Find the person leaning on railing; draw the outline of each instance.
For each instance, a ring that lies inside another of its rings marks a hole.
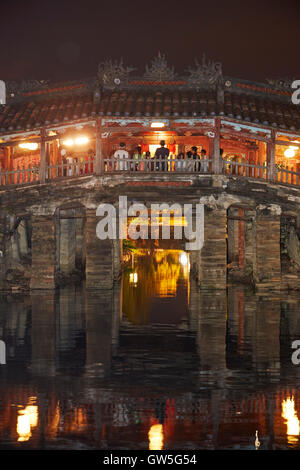
[[[206,173],[208,170],[208,163],[206,154],[206,150],[204,149],[202,149],[201,152],[201,165],[203,169],[203,173],[204,172]]]
[[[119,149],[115,151],[113,157],[116,161],[117,166],[117,170],[123,171],[124,170],[128,170],[128,163],[129,155],[126,149],[125,148],[125,143],[121,142],[119,145]]]
[[[151,171],[151,156],[150,151],[146,151],[145,154],[145,168],[144,166],[145,171]]]
[[[186,154],[186,170],[191,172],[192,171],[193,171],[194,164],[192,156],[192,152],[191,151],[187,151]]]
[[[140,145],[136,147],[136,150],[133,156],[133,157],[135,161],[135,169],[136,171],[141,170],[139,171],[144,171],[144,160],[143,162],[144,157],[142,152],[142,148]]]
[[[192,150],[192,159],[195,160],[194,164],[194,168],[193,168],[195,172],[200,172],[201,168],[201,163],[200,158],[197,152],[197,147],[195,146],[193,146],[191,150]]]
[[[185,166],[186,162],[185,161],[185,157],[183,152],[182,152],[178,154],[177,159],[177,166],[176,170],[179,171],[183,171],[185,170]]]

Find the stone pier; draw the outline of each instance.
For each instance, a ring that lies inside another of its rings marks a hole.
[[[75,268],[76,244],[76,219],[61,219],[60,222],[60,254],[60,269],[63,273],[68,274],[72,273]]]
[[[96,227],[99,220],[96,216],[96,209],[89,209],[86,214],[86,287],[90,289],[112,289],[113,285],[113,247],[112,240],[100,240],[97,236],[96,231]]]
[[[256,249],[256,254],[254,262],[253,273],[255,284],[257,289],[269,289],[276,290],[280,289],[281,277],[280,244],[280,221],[281,207],[274,205],[266,206],[262,205],[257,207],[256,222],[256,235],[255,239]]]
[[[225,209],[212,209],[209,207],[205,206],[204,223],[204,244],[198,255],[198,283],[201,289],[226,289],[227,255],[226,233],[227,215]]]
[[[30,284],[30,289],[55,289],[55,252],[56,248],[55,233],[55,226],[54,217],[51,215],[47,215],[43,216],[33,216],[32,219],[32,270]]]

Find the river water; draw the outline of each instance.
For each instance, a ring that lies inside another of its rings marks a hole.
[[[300,338],[300,295],[257,295],[247,288],[229,286],[226,292],[200,292],[189,278],[189,257],[183,250],[153,250],[138,250],[114,291],[86,291],[84,285],[68,287],[56,292],[36,292],[29,295],[2,295],[0,309],[0,338],[6,345],[6,364],[0,365],[0,448],[35,449],[255,449],[255,434],[257,430],[261,449],[299,449],[300,393],[300,367],[292,363],[292,341]]]

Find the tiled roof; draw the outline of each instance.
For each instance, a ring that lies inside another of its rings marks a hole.
[[[285,129],[300,132],[300,107],[292,104],[289,96],[280,97],[274,96],[277,92],[256,84],[251,86],[241,82],[235,84],[234,89],[224,91],[224,101],[217,98],[217,91],[207,89],[199,90],[182,87],[173,83],[171,87],[154,87],[144,86],[112,90],[106,90],[102,92],[98,101],[94,99],[94,94],[81,84],[69,86],[63,86],[24,93],[22,97],[11,101],[0,109],[0,135],[54,125],[63,124],[70,121],[91,118],[98,116],[133,117],[159,117],[163,118],[180,117],[204,117],[221,116],[280,129]],[[284,94],[291,95],[285,91]]]

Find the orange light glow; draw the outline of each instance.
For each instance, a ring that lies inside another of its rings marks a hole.
[[[293,443],[297,441],[297,439],[293,436],[299,436],[300,432],[299,421],[295,408],[295,403],[293,398],[288,398],[285,400],[283,400],[282,405],[282,417],[286,420],[287,430],[288,442]]]
[[[20,148],[28,150],[36,150],[38,148],[38,144],[36,143],[24,142],[26,143],[20,143],[19,146]]]
[[[63,145],[70,147],[74,145],[78,145],[79,146],[87,144],[89,142],[89,138],[85,136],[80,136],[74,139],[70,138],[69,138],[63,141]]]
[[[163,428],[162,424],[154,424],[156,425],[152,425],[150,429],[148,434],[149,442],[149,450],[162,450],[163,448],[164,441]]]
[[[151,128],[161,128],[165,127],[165,123],[161,122],[152,122],[151,124]]]
[[[17,425],[18,441],[21,442],[28,441],[31,436],[31,428],[37,427],[38,421],[38,407],[35,405],[29,405],[24,409],[18,411]]]

